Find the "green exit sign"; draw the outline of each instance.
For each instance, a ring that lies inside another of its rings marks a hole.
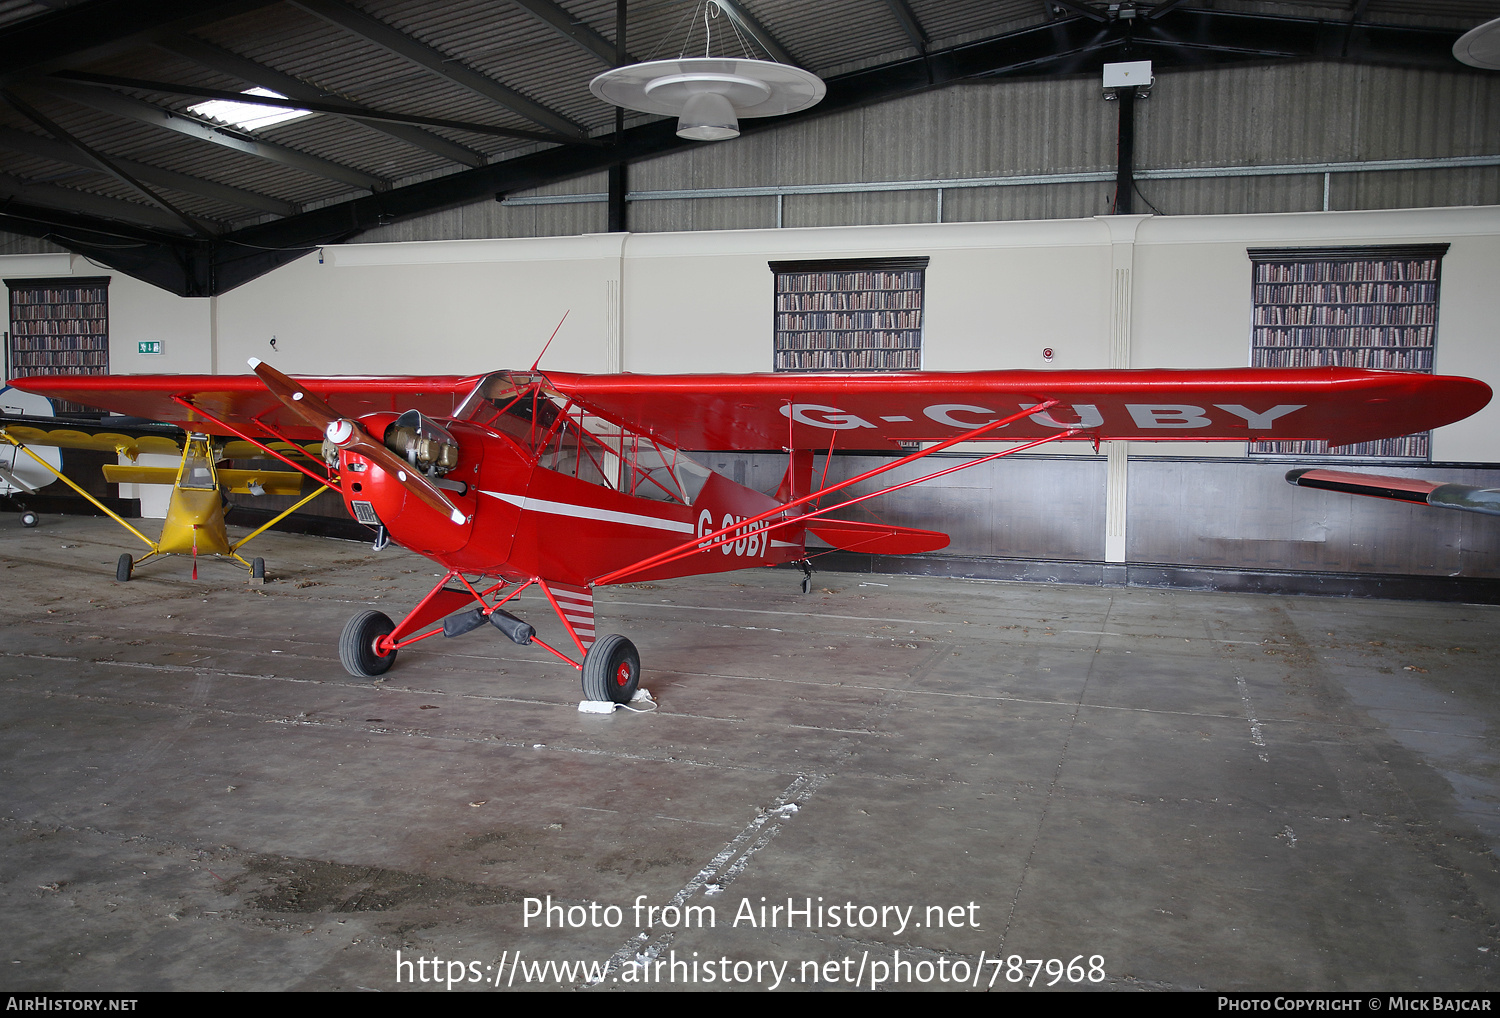
[[[158,355],[162,354],[162,341],[138,341],[138,354],[147,355]]]

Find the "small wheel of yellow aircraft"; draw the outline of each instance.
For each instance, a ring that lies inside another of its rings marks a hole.
[[[115,431],[88,428],[76,422],[33,418],[25,421],[11,420],[0,424],[0,438],[35,461],[147,545],[151,551],[137,559],[124,552],[117,561],[116,580],[129,582],[136,566],[156,556],[189,555],[193,558],[192,578],[197,579],[197,559],[201,554],[233,559],[248,569],[252,584],[264,582],[265,560],[243,558],[238,551],[269,528],[322,493],[322,485],[245,537],[232,543],[225,530],[225,493],[292,495],[302,494],[304,474],[293,471],[219,469],[218,461],[262,455],[248,442],[216,443],[206,434],[188,433],[182,441],[169,434],[128,435]],[[104,478],[111,483],[170,484],[172,489],[160,539],[155,542],[30,449],[29,445],[116,452],[132,463],[103,466]],[[182,457],[177,468],[136,465],[134,461],[143,453],[179,453]],[[308,448],[284,442],[271,445],[277,452],[299,454],[321,465],[316,442]]]

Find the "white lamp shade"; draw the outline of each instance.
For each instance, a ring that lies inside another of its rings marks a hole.
[[[593,79],[589,89],[601,100],[627,109],[679,117],[678,136],[694,140],[714,141],[738,137],[738,118],[774,116],[803,110],[821,101],[827,90],[820,78],[802,69],[769,61],[725,58],[680,58],[635,64],[606,71]]]
[[[734,110],[728,99],[719,92],[697,92],[688,97],[678,122],[677,135],[685,139],[701,141],[718,141],[736,138],[740,133]]]

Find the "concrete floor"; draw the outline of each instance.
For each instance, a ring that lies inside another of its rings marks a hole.
[[[126,537],[107,521],[49,517],[33,531],[0,517],[0,697],[0,987],[9,990],[434,989],[433,976],[563,989],[590,983],[589,969],[535,974],[533,963],[616,961],[597,988],[625,988],[627,978],[785,988],[868,986],[883,975],[902,988],[1015,987],[1015,976],[1067,983],[1114,989],[1497,989],[1500,814],[1495,745],[1500,608],[1457,605],[1174,592],[821,573],[805,598],[793,572],[761,571],[603,589],[599,631],[627,633],[640,648],[656,714],[579,715],[577,674],[488,630],[411,647],[381,682],[352,680],[338,665],[335,643],[346,618],[372,604],[402,613],[432,580],[430,564],[401,550],[274,534],[259,544],[273,580],[250,588],[238,568],[176,559],[145,565],[127,585],[112,579]],[[633,903],[714,907],[715,928],[637,927]],[[548,636],[559,628],[532,603],[519,611]],[[552,928],[525,914],[552,897]],[[784,906],[774,926],[759,925],[761,904]],[[786,899],[815,911],[786,923]]]

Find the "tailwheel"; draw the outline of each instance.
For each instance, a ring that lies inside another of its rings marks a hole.
[[[376,641],[394,631],[395,625],[388,616],[379,611],[367,611],[350,619],[343,631],[339,645],[339,658],[348,673],[357,677],[373,677],[384,673],[390,668],[397,656],[394,650],[382,654],[376,647]]]
[[[26,528],[33,528],[37,526],[39,521],[38,513],[28,510],[22,512],[20,518],[21,525]]]
[[[119,558],[117,562],[116,579],[120,582],[126,582],[131,579],[133,568],[133,561],[130,553],[123,553]]]
[[[619,704],[629,703],[637,690],[640,678],[640,661],[638,651],[630,640],[618,634],[611,634],[597,641],[590,649],[584,659],[582,671],[583,694],[586,700],[611,702]]]

